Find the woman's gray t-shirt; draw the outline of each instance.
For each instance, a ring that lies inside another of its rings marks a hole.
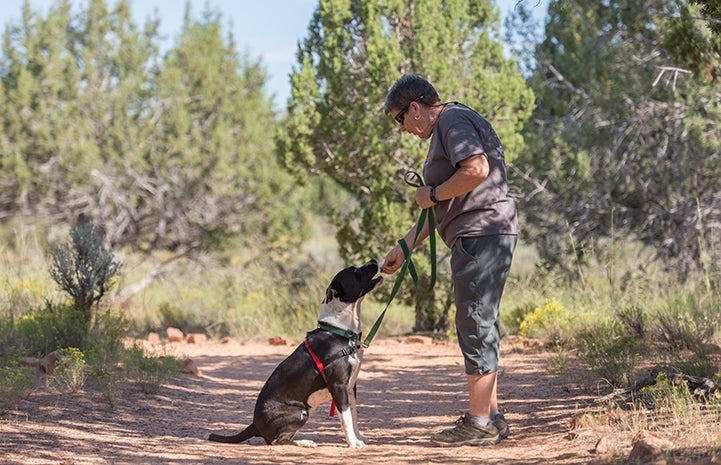
[[[502,145],[496,133],[489,122],[473,110],[461,104],[453,103],[447,105],[435,123],[423,172],[426,183],[435,186],[442,184],[454,174],[462,160],[476,154],[486,154],[490,169],[488,177],[472,191],[464,195],[440,202],[433,208],[437,229],[441,237],[448,247],[452,247],[458,237],[469,236],[483,236],[503,234],[518,235],[517,212],[515,202],[507,193],[507,176]]]

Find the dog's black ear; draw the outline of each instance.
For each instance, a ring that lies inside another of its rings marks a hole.
[[[329,303],[332,299],[337,297],[338,295],[338,291],[332,287],[328,287],[326,291],[326,293],[325,297],[322,302],[324,304]]]

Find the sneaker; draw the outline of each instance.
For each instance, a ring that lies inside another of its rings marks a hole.
[[[442,447],[451,447],[469,445],[480,446],[497,444],[500,440],[500,436],[498,430],[492,424],[486,427],[481,426],[464,415],[456,421],[456,426],[431,436],[431,441],[434,445]]]
[[[507,422],[505,418],[502,413],[498,413],[492,417],[492,422],[493,424],[499,432],[500,439],[506,439],[510,434],[510,430]]]

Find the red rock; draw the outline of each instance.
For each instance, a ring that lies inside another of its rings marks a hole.
[[[201,344],[205,342],[206,342],[207,338],[205,334],[199,333],[192,333],[187,336],[187,338],[186,342],[190,344]]]
[[[594,452],[601,455],[609,453],[611,450],[611,444],[610,440],[606,437],[603,437],[599,439],[594,448]]]
[[[182,363],[179,369],[180,373],[191,374],[197,376],[201,376],[200,370],[192,359],[186,358]]]
[[[183,342],[184,338],[184,335],[182,331],[176,328],[172,327],[167,327],[166,332],[169,342]]]
[[[635,460],[646,461],[657,457],[665,453],[665,451],[673,448],[673,443],[667,440],[658,437],[649,432],[644,430],[636,434],[632,441],[633,446],[629,456],[629,460]]]

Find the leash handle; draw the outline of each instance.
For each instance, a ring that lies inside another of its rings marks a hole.
[[[405,183],[412,187],[418,188],[425,185],[425,184],[421,175],[415,171],[410,170],[405,173],[403,178]]]
[[[398,240],[405,257],[404,263],[400,270],[395,282],[388,301],[384,309],[375,322],[368,334],[363,343],[363,347],[367,348],[378,330],[385,316],[386,312],[397,293],[399,289],[406,272],[409,272],[416,288],[418,285],[418,275],[411,258],[411,252],[404,238]],[[429,234],[431,259],[431,269],[430,286],[431,290],[435,286],[437,268],[436,259],[436,251],[435,222],[432,207],[422,210],[416,225],[416,230],[414,240],[415,245],[426,222],[427,222]],[[404,175],[404,182],[410,186],[418,188],[425,185],[422,176],[415,171],[409,170]]]
[[[433,288],[435,284],[437,271],[436,254],[435,222],[434,218],[433,209],[434,208],[430,207],[422,210],[416,228],[416,233],[414,239],[414,243],[416,243],[422,229],[427,220],[429,235],[429,239],[431,259],[431,270],[430,283],[429,287]],[[409,169],[404,175],[404,182],[410,186],[418,188],[425,185],[423,178],[418,172]],[[410,260],[410,252],[404,249],[406,260]],[[411,265],[412,269],[411,274],[415,274],[415,268]],[[414,279],[414,283],[417,287],[417,274]]]

